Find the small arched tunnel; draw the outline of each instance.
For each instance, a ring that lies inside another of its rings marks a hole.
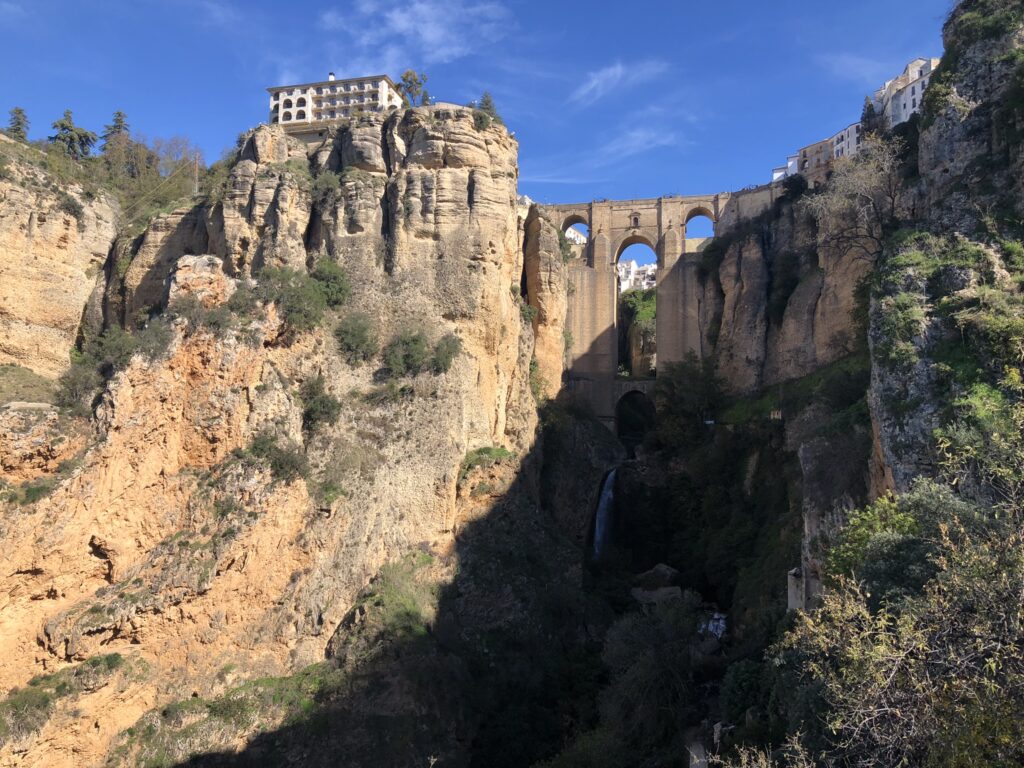
[[[617,434],[621,442],[631,451],[640,444],[656,424],[656,412],[654,403],[646,394],[638,390],[632,390],[622,396],[617,403],[615,417]]]

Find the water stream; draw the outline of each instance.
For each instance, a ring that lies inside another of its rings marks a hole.
[[[603,483],[595,515],[593,542],[593,555],[595,559],[601,559],[607,551],[612,532],[612,518],[614,507],[614,488],[617,469],[612,469],[607,474]]]

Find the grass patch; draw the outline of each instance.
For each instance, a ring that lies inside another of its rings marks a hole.
[[[85,692],[97,689],[107,682],[112,675],[127,662],[119,653],[93,657],[73,667],[51,674],[32,678],[25,687],[12,689],[0,703],[0,746],[13,742],[21,741],[42,729],[52,714],[59,700],[73,697]]]
[[[0,404],[12,402],[33,402],[54,403],[56,396],[57,383],[26,368],[15,365],[0,365]]]
[[[502,447],[481,447],[467,453],[461,464],[459,477],[460,481],[464,480],[474,469],[482,467],[489,467],[502,460],[514,458],[514,453]]]

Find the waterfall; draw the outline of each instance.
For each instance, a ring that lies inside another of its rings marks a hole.
[[[593,543],[593,555],[595,559],[600,559],[606,552],[611,534],[612,517],[614,505],[614,488],[617,469],[612,469],[606,475],[602,487],[595,516]]]

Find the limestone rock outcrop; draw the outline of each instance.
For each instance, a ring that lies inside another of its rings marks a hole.
[[[854,318],[857,285],[873,266],[860,248],[837,248],[798,205],[784,204],[759,221],[741,222],[738,234],[724,233],[726,245],[720,262],[704,277],[700,319],[707,349],[712,350],[719,374],[728,388],[736,392],[750,392],[791,379],[802,377],[849,354],[854,349],[857,331]]]
[[[107,384],[92,421],[99,440],[45,498],[23,509],[0,509],[0,522],[7,546],[0,562],[0,686],[22,685],[32,675],[113,651],[145,660],[151,672],[127,693],[145,707],[181,697],[184,684],[203,695],[221,685],[217,671],[234,664],[250,674],[284,674],[317,660],[357,594],[383,564],[421,545],[444,549],[463,525],[457,494],[459,466],[468,451],[487,445],[527,454],[536,436],[537,412],[530,384],[535,334],[510,286],[523,284],[524,264],[516,206],[516,142],[503,127],[477,128],[468,109],[423,108],[384,116],[367,115],[310,151],[278,128],[259,127],[242,147],[222,198],[158,217],[136,241],[115,248],[105,292],[109,318],[131,323],[185,295],[212,309],[269,265],[305,271],[326,257],[341,263],[353,285],[346,311],[364,311],[383,342],[407,328],[423,331],[432,343],[447,333],[457,336],[462,348],[445,374],[424,373],[380,399],[375,367],[350,365],[336,352],[333,313],[324,326],[282,344],[273,303],[228,330],[214,331],[173,319],[167,348],[147,359],[139,355]],[[61,711],[14,755],[0,748],[0,765],[66,765],[99,762],[111,738],[128,725],[124,709],[105,712],[93,706],[104,698],[88,694],[75,701],[75,711],[95,720],[97,737],[85,742],[68,725],[77,715]],[[305,428],[298,384],[318,376],[342,405],[338,422],[314,434]],[[280,479],[246,449],[263,433],[303,456],[308,480]],[[544,300],[553,303],[543,335],[561,350],[559,257],[554,253]],[[561,375],[561,352],[542,352],[556,385]],[[45,450],[33,465],[54,463]]]
[[[119,213],[115,202],[103,194],[89,195],[74,183],[61,191],[32,159],[38,150],[23,146],[0,134],[0,143],[16,152],[4,153],[15,158],[0,175],[0,364],[15,364],[49,377],[56,377],[68,367],[70,350],[74,344],[90,297],[105,284],[103,269],[116,235],[116,224]]]

